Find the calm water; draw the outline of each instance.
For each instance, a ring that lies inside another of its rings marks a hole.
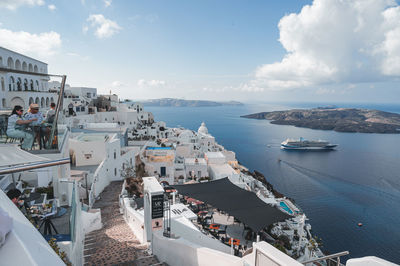
[[[331,131],[312,130],[290,126],[273,125],[265,120],[255,120],[240,118],[240,115],[263,111],[282,110],[295,107],[317,107],[313,104],[285,105],[246,105],[238,107],[203,107],[197,108],[185,107],[181,108],[169,107],[145,107],[154,114],[156,120],[165,121],[169,127],[180,126],[198,131],[201,121],[205,122],[211,134],[216,137],[216,141],[228,149],[236,152],[237,159],[248,168],[262,172],[277,189],[288,196],[294,198],[296,202],[304,211],[309,219],[315,235],[322,238],[325,250],[333,253],[346,250],[350,251],[350,257],[358,257],[370,255],[378,256],[396,263],[400,262],[400,135],[384,134],[339,133]],[[336,151],[326,152],[308,152],[282,151],[279,147],[280,142],[289,137],[294,138],[303,137],[309,139],[324,139],[340,145]],[[358,105],[337,105],[341,107],[351,106],[371,108],[400,113],[400,105],[372,106],[356,104]],[[357,222],[362,222],[364,226],[358,227]]]

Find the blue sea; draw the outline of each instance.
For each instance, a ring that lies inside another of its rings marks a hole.
[[[170,128],[180,126],[197,131],[202,121],[206,123],[209,131],[223,147],[235,152],[240,163],[250,169],[262,172],[266,178],[277,190],[294,199],[296,203],[306,214],[312,227],[312,233],[323,239],[323,250],[334,253],[346,250],[350,252],[349,258],[368,256],[377,256],[399,264],[400,262],[400,134],[380,134],[342,133],[271,124],[266,120],[258,120],[239,118],[243,115],[257,112],[326,106],[327,104],[302,103],[296,104],[248,104],[241,106],[201,107],[146,107],[145,109],[154,113],[156,121],[165,121]],[[280,143],[287,138],[300,138],[312,139],[323,139],[339,145],[337,150],[329,152],[314,152],[284,151],[280,149]],[[400,105],[379,105],[359,104],[334,104],[339,107],[348,107],[367,108],[400,113]],[[362,223],[362,227],[357,226]]]

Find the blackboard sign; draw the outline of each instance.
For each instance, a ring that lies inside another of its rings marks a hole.
[[[164,195],[162,194],[160,195],[153,195],[152,198],[152,219],[161,218],[163,217],[164,212],[163,208],[164,202]]]

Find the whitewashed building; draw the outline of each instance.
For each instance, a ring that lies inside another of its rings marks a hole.
[[[16,105],[21,105],[26,109],[32,103],[36,103],[42,108],[48,108],[51,102],[57,102],[57,94],[49,91],[48,84],[49,79],[48,75],[48,68],[46,63],[19,53],[0,47],[0,109],[11,109]]]

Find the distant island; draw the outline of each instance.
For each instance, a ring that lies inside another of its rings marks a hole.
[[[204,107],[225,106],[238,106],[243,105],[243,103],[235,101],[228,101],[224,102],[201,100],[189,100],[170,98],[163,98],[161,99],[154,99],[142,101],[138,101],[141,103],[145,106],[152,106],[173,107]]]
[[[330,107],[326,108],[319,107],[314,109],[297,109],[282,111],[264,112],[240,116],[246,118],[271,120],[271,124],[288,125],[292,125],[297,127],[301,127],[324,130],[333,130],[339,132],[379,133],[400,133],[400,114],[393,113],[376,110],[345,108],[334,108]]]

